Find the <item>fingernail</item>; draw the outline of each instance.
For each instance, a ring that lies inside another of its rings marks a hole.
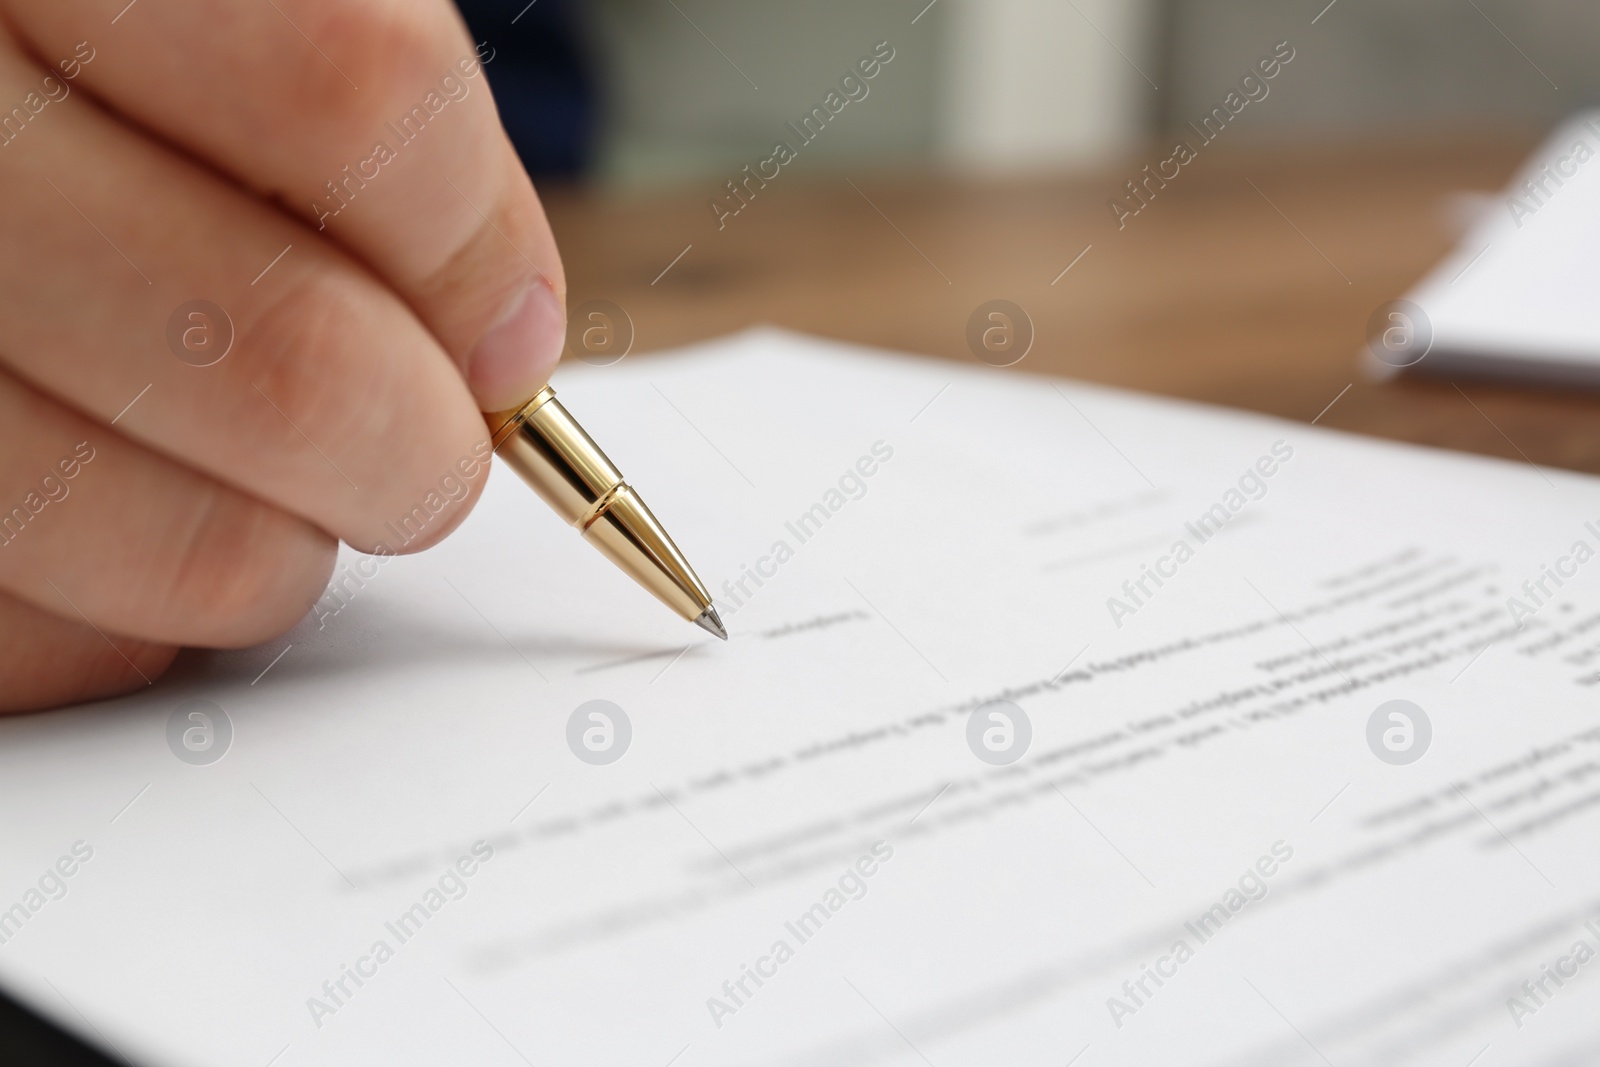
[[[467,381],[481,409],[489,411],[505,410],[528,400],[545,384],[557,365],[564,346],[565,310],[550,287],[538,279],[511,301],[501,318],[480,340],[467,358]]]

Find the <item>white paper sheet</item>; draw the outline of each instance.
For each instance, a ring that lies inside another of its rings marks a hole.
[[[1381,374],[1394,373],[1391,364],[1413,365],[1416,371],[1600,386],[1600,317],[1594,249],[1600,238],[1600,110],[1576,115],[1553,132],[1498,196],[1483,198],[1482,216],[1453,251],[1406,298],[1422,314],[1400,328],[1400,353],[1385,352],[1381,344],[1369,345],[1369,367]]]
[[[660,609],[501,471],[467,525],[433,552],[392,561],[280,641],[243,653],[191,656],[173,678],[119,702],[0,722],[0,910],[0,977],[39,1006],[142,1063],[167,1065],[474,1064],[1388,1064],[1578,1063],[1599,1057],[1600,960],[1575,962],[1574,945],[1600,946],[1600,738],[1594,684],[1600,677],[1600,483],[1589,477],[1366,440],[1302,425],[996,370],[910,359],[760,331],[683,353],[560,373],[561,396],[642,491],[718,596],[733,639],[724,646]],[[967,743],[972,710],[997,697],[1021,707],[1033,731],[1026,755],[1007,766],[984,762]],[[568,748],[567,720],[590,700],[614,701],[632,723],[630,747],[613,763],[592,766]],[[1368,718],[1392,699],[1423,708],[1433,736],[1419,761],[1394,766],[1368,746]],[[177,758],[224,726],[188,717],[189,701],[212,701],[232,729],[225,756],[207,765]]]

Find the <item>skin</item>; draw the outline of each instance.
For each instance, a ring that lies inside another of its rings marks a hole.
[[[423,549],[456,527],[478,498],[487,464],[410,545],[394,546],[384,524],[409,513],[488,436],[479,410],[505,409],[531,396],[548,379],[563,346],[565,283],[554,241],[533,187],[501,129],[483,72],[462,73],[476,49],[449,0],[141,0],[0,0],[0,120],[23,108],[0,152],[0,520],[22,506],[30,515],[0,542],[0,711],[34,710],[139,689],[161,674],[182,646],[244,647],[278,635],[298,621],[326,587],[340,539],[359,549]],[[166,336],[175,308],[200,298],[222,307],[233,326],[233,345],[219,362],[200,368],[175,356]],[[370,156],[381,138],[396,152],[334,218],[318,218],[333,202],[325,185]],[[460,88],[405,145],[389,129],[449,76]],[[63,465],[86,447],[94,456],[67,479]],[[69,492],[32,511],[51,487]]]

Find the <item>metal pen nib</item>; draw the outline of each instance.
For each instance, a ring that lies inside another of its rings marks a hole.
[[[714,607],[707,607],[694,621],[701,627],[726,642],[728,635]]]
[[[706,590],[669,535],[617,469],[556,398],[553,389],[546,387],[520,409],[486,415],[494,452],[570,524],[618,566],[679,615],[725,640],[726,632]]]

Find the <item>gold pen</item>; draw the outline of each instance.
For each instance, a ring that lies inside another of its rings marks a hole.
[[[493,451],[588,541],[675,612],[725,641],[728,636],[707,592],[688,562],[633,488],[546,386],[520,409],[486,414]]]

